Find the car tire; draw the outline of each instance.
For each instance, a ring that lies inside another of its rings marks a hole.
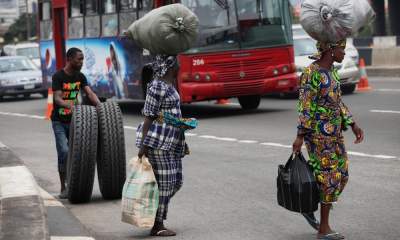
[[[42,93],[41,91],[41,95],[44,97],[42,98],[48,98],[48,91],[44,91]]]
[[[68,200],[72,203],[82,203],[90,201],[92,193],[95,173],[95,169],[97,150],[98,126],[97,113],[95,107],[82,105],[75,106],[70,127],[69,144],[69,148],[67,164],[67,184]]]
[[[350,94],[354,92],[356,88],[356,84],[350,84],[352,85],[341,86],[341,89],[344,94]]]
[[[99,124],[99,134],[98,149],[97,166],[98,178],[100,190],[104,199],[117,199],[121,198],[123,186],[126,178],[126,163],[125,142],[122,112],[116,102],[106,102],[98,105],[97,109]]]
[[[238,100],[242,108],[242,109],[247,110],[257,109],[259,105],[261,100],[261,96],[257,95],[252,95],[248,96],[242,96],[238,97]]]
[[[23,97],[26,99],[30,98],[31,94],[29,93],[25,93],[24,92]]]

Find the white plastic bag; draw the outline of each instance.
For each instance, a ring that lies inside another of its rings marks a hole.
[[[129,171],[123,188],[122,197],[122,221],[142,228],[150,228],[154,225],[156,213],[158,208],[159,196],[158,186],[156,180],[152,167],[147,158],[143,157],[140,159],[137,156],[129,161],[128,168]]]
[[[301,24],[307,33],[314,39],[324,42],[335,42],[351,36],[352,34],[357,33],[359,29],[372,20],[375,14],[369,4],[366,0],[306,0],[302,3],[300,20]]]
[[[198,30],[199,20],[195,14],[182,4],[171,4],[152,10],[140,19],[136,21],[128,28],[127,35],[133,39],[140,47],[147,49],[154,54],[164,54],[175,55],[189,49],[196,41]]]

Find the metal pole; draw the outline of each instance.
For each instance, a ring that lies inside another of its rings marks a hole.
[[[28,0],[25,0],[26,6],[26,16],[27,32],[27,38],[28,42],[31,35],[31,28],[30,17],[28,9]]]

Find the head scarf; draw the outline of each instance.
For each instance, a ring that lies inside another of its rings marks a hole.
[[[314,60],[319,60],[322,56],[322,54],[326,51],[330,49],[333,49],[337,47],[341,47],[345,48],[346,46],[346,39],[344,39],[334,43],[320,42],[319,40],[316,44],[316,46],[318,50],[318,52],[311,56],[309,57]]]
[[[158,54],[159,55],[156,55],[155,60],[152,64],[152,67],[154,74],[153,73],[154,78],[159,78],[157,79],[164,77],[168,70],[174,67],[177,63],[177,57],[172,55],[170,55]]]

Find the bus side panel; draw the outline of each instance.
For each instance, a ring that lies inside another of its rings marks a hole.
[[[47,85],[48,89],[50,86],[51,88],[52,76],[56,71],[56,58],[55,53],[54,42],[52,41],[41,41],[40,44],[40,57],[42,74],[43,80]]]
[[[72,39],[66,41],[66,50],[72,47],[76,47],[82,50],[85,58],[83,66],[81,71],[84,73],[88,81],[89,86],[97,93],[99,97],[123,99],[127,98],[138,99],[142,99],[144,95],[141,81],[142,69],[145,61],[143,55],[143,50],[127,39],[121,39],[114,37],[108,38]],[[48,42],[43,42],[41,48],[41,55],[43,76],[47,76],[50,80],[55,71],[55,64],[53,64],[49,67],[46,63],[47,55],[51,54],[52,60],[55,63],[54,44],[50,41]]]

